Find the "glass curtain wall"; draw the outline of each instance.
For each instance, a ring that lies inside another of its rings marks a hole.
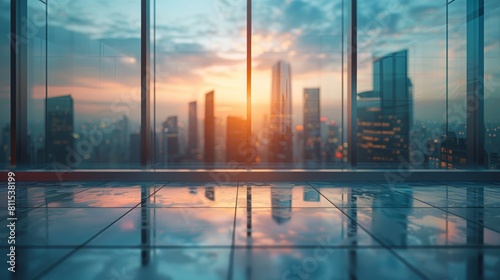
[[[246,153],[241,145],[245,142],[247,129],[246,108],[246,1],[165,1],[153,0],[151,13],[153,70],[151,95],[152,105],[153,153],[154,168],[235,168],[244,167]]]
[[[350,0],[325,1],[321,0],[295,1],[253,0],[250,19],[247,13],[247,0],[178,2],[151,0],[150,5],[150,88],[151,156],[153,169],[174,168],[346,168],[347,154],[347,59],[349,55],[347,45]],[[357,168],[462,169],[478,168],[497,169],[500,165],[500,117],[496,108],[500,102],[499,91],[500,33],[496,27],[500,21],[500,3],[492,0],[399,1],[395,0],[357,0],[357,49],[356,136]],[[64,169],[140,168],[141,155],[141,1],[54,0],[50,1],[26,0],[28,32],[24,42],[27,46],[27,168]],[[0,82],[0,166],[7,168],[10,157],[10,53],[9,36],[1,36],[1,50]],[[0,32],[10,34],[10,0],[0,0]],[[479,103],[470,104],[474,86],[478,88]],[[247,83],[251,81],[251,101],[247,103]],[[480,10],[485,12],[475,17],[474,12]],[[470,153],[478,148],[483,153]],[[484,10],[475,7],[484,3]],[[251,58],[246,57],[251,47]]]
[[[0,36],[0,61],[3,61],[0,65],[0,141],[0,169],[6,169],[10,164],[10,85],[10,35],[10,0],[2,0],[0,3],[0,34],[3,36]]]
[[[488,169],[500,169],[500,116],[498,108],[500,104],[500,29],[497,27],[500,26],[500,1],[485,1],[484,16],[484,96],[485,110],[484,114],[485,124],[485,147],[487,155],[486,165]]]
[[[140,130],[140,100],[141,96],[140,61],[140,0],[122,0],[102,1],[92,0],[64,1],[49,1],[48,18],[48,64],[47,95],[45,101],[45,115],[46,125],[46,163],[48,168],[120,168],[139,167],[140,157],[139,153],[140,139],[136,136]]]
[[[402,167],[410,169],[440,168],[433,158],[438,158],[440,145],[446,129],[446,31],[445,27],[446,15],[446,7],[443,2],[435,1],[431,3],[413,2],[404,3],[394,0],[374,1],[358,0],[358,24],[357,129],[358,168],[397,168]]]
[[[45,109],[47,90],[46,84],[47,78],[47,28],[46,21],[47,5],[45,1],[33,0],[27,0],[26,34],[20,42],[20,44],[27,44],[27,81],[27,110],[26,114],[27,120],[27,133],[26,137],[27,145],[27,157],[26,162],[28,167],[37,169],[46,167],[46,134]]]
[[[343,114],[344,65],[344,24],[345,15],[344,0],[328,1],[321,0],[295,1],[254,0],[252,6],[252,128],[257,154],[254,167],[273,168],[342,168],[344,159]]]

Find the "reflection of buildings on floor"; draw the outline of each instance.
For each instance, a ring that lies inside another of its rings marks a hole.
[[[18,275],[22,280],[45,273],[46,279],[58,279],[60,275],[89,273],[92,279],[103,279],[120,276],[126,279],[185,279],[185,275],[197,275],[191,279],[227,279],[230,274],[234,279],[288,279],[305,274],[308,264],[315,263],[318,269],[308,273],[309,279],[386,279],[392,275],[396,279],[454,279],[458,274],[467,279],[498,279],[500,256],[497,248],[500,238],[496,207],[500,198],[498,185],[485,183],[440,185],[426,184],[402,184],[393,188],[371,185],[366,188],[347,184],[337,187],[302,188],[293,184],[272,184],[262,188],[253,184],[243,184],[220,192],[214,184],[180,184],[184,187],[172,192],[169,186],[153,187],[149,184],[131,185],[116,184],[119,189],[113,192],[113,185],[85,187],[80,184],[49,185],[47,190],[40,184],[33,187],[19,186],[19,202],[31,207],[47,204],[24,212],[19,220],[18,241],[26,247],[16,252],[16,258],[23,262],[34,259],[27,271],[19,271]],[[201,206],[198,199],[185,199],[191,192],[204,188],[207,205],[218,206],[210,202],[217,191],[221,202],[231,197],[234,209],[193,208]],[[311,208],[292,204],[293,190],[297,190],[295,200],[314,201],[324,197],[342,204],[340,208],[329,205],[310,204]],[[224,246],[215,249],[210,246],[226,238],[222,230],[243,238],[243,243],[223,241]],[[254,213],[255,217],[252,222],[252,190],[260,206]],[[246,190],[246,239],[243,216]],[[86,248],[80,244],[89,241],[89,246],[98,245],[106,248]],[[180,200],[188,202],[182,206],[170,204]],[[290,213],[274,211],[278,208],[290,209]],[[284,241],[282,248],[271,241]],[[236,219],[238,226],[226,229]],[[308,244],[302,246],[297,237]],[[128,205],[128,207],[113,207],[113,205]],[[252,235],[252,225],[258,233]],[[96,213],[101,214],[99,219],[94,218]],[[45,265],[36,268],[37,262]],[[221,213],[215,217],[209,213]],[[289,218],[294,211],[294,220]],[[225,220],[223,227],[219,220]],[[427,203],[427,207],[418,204]]]
[[[214,187],[205,187],[205,197],[211,201],[215,201],[215,191]]]
[[[374,196],[372,207],[372,231],[376,236],[380,237],[383,242],[392,246],[407,246],[408,230],[408,215],[411,213],[412,207],[411,203],[413,199],[410,197],[411,193],[402,194],[394,192],[390,194],[390,201],[396,204],[404,205],[407,207],[391,209],[391,212],[384,208],[384,202],[387,202],[387,197],[379,195]]]
[[[319,192],[312,188],[308,188],[304,187],[303,190],[303,201],[314,202],[319,202],[320,200],[320,196]]]
[[[271,199],[272,213],[272,217],[275,222],[279,224],[283,224],[291,219],[292,197],[292,191],[293,187],[288,184],[284,184],[276,183],[271,186]]]

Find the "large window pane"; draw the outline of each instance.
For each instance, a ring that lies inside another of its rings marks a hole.
[[[0,61],[3,61],[0,65],[0,136],[0,168],[6,168],[10,162],[10,41],[9,36],[5,36],[6,34],[10,34],[10,0],[2,0],[0,3],[0,34],[4,35],[0,37]]]
[[[444,133],[446,121],[445,111],[446,107],[445,50],[445,21],[446,11],[444,3],[438,1],[423,3],[417,1],[404,4],[399,1],[386,0],[382,1],[358,0],[358,65],[357,134],[358,164],[359,168],[397,168],[403,166],[407,168],[429,168],[433,165],[432,160],[439,152],[439,144]]]
[[[328,167],[332,168],[341,167],[343,162],[342,117],[342,87],[343,1],[325,1],[321,0],[305,1],[289,1],[253,0],[252,29],[252,128],[258,152],[257,166],[274,168],[285,167],[302,167],[309,168]]]
[[[46,143],[45,116],[44,112],[47,91],[46,84],[47,73],[46,69],[47,63],[46,54],[46,38],[47,32],[45,15],[47,7],[44,2],[35,0],[27,0],[28,6],[26,24],[26,33],[25,42],[28,46],[27,55],[28,56],[27,63],[27,103],[28,109],[26,113],[28,129],[27,133],[28,153],[28,163],[27,168],[44,168],[46,159]]]
[[[140,4],[140,0],[93,1],[70,1],[61,6],[57,1],[49,5],[48,48],[48,95],[46,100],[47,136],[47,163],[49,168],[118,168],[138,166],[140,159],[134,155],[140,144],[134,136],[140,129]]]
[[[498,27],[500,24],[500,3],[497,1],[485,1],[484,26],[484,64],[485,72],[484,76],[485,128],[485,147],[487,154],[487,168],[492,169],[500,169],[500,115],[498,109],[500,102],[500,97],[499,93],[500,87],[500,30]]]
[[[155,74],[152,94],[155,104],[153,108],[154,150],[154,160],[156,168],[194,167],[224,167],[233,168],[239,166],[240,154],[237,148],[245,138],[246,120],[246,1],[161,1],[153,1],[153,58]]]

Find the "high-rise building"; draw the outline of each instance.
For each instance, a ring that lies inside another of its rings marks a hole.
[[[320,92],[319,88],[306,88],[304,91],[304,96],[303,103],[304,109],[303,122],[304,140],[303,147],[304,163],[321,163],[321,140],[320,105]]]
[[[396,164],[409,161],[410,145],[410,127],[412,122],[413,108],[412,85],[408,75],[408,50],[392,53],[374,61],[373,76],[373,91],[369,91],[358,94],[357,110],[358,116],[357,122],[358,128],[358,160],[360,164],[366,163],[373,164]]]
[[[178,162],[180,158],[179,145],[178,124],[178,120],[177,116],[169,116],[163,124],[163,163],[174,163]]]
[[[291,110],[292,106],[291,85],[291,67],[287,62],[279,61],[273,66],[272,73],[271,104],[270,125],[269,162],[274,163],[291,163],[293,158],[292,135],[292,114]]]
[[[226,162],[234,162],[243,163],[246,159],[246,155],[242,149],[241,145],[246,141],[246,120],[240,117],[228,116],[226,126],[227,130],[226,137]]]
[[[211,91],[206,94],[205,99],[205,110],[204,141],[204,162],[208,164],[213,164],[215,161],[215,124],[214,101],[214,91]]]
[[[0,166],[6,165],[10,164],[10,152],[11,148],[10,143],[10,133],[11,129],[9,124],[7,124],[2,130],[1,138],[0,143]]]
[[[129,122],[128,118],[125,114],[121,119],[116,120],[113,130],[109,136],[109,144],[107,162],[112,163],[120,164],[124,164],[129,158],[128,154],[129,150],[128,138],[129,132]]]
[[[140,163],[141,158],[140,157],[140,149],[136,148],[139,147],[140,147],[140,134],[138,133],[133,133],[129,135],[131,136],[130,137],[129,144],[130,142],[129,153],[130,161],[132,164],[136,164]]]
[[[195,101],[189,103],[188,114],[188,141],[187,152],[188,156],[192,158],[196,158],[198,153],[198,131],[197,108],[197,102]]]
[[[47,99],[47,139],[46,137],[47,145],[47,156],[48,163],[57,162],[64,164],[66,163],[66,158],[68,154],[74,152],[73,147],[74,149],[74,118],[73,99],[70,95],[48,98]]]
[[[440,149],[440,167],[444,169],[462,169],[466,168],[467,151],[466,146],[466,138],[458,138],[454,132],[449,132],[447,136],[442,138]]]
[[[342,153],[339,147],[343,147],[341,145],[341,133],[338,128],[335,121],[327,121],[325,124],[325,138],[323,147],[324,157],[324,162],[328,164],[337,163],[342,161]]]

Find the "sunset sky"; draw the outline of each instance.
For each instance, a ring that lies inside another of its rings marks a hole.
[[[152,36],[156,50],[156,85],[155,89],[156,117],[158,125],[169,116],[178,115],[181,122],[186,122],[188,102],[198,100],[198,116],[202,120],[204,111],[204,94],[213,89],[216,93],[216,116],[223,119],[228,115],[246,116],[246,0],[194,0],[185,1],[151,1],[156,10],[151,13]],[[140,68],[140,0],[83,1],[49,0],[48,97],[71,94],[75,101],[76,122],[101,118],[114,118],[126,114],[134,123],[139,124]],[[252,58],[252,86],[253,124],[260,127],[263,114],[270,114],[271,68],[279,59],[291,63],[294,124],[302,123],[302,90],[307,87],[319,87],[321,91],[322,116],[339,121],[341,108],[342,0],[319,0],[301,1],[253,0]],[[360,0],[358,16],[359,47],[358,76],[358,92],[372,89],[372,59],[403,49],[409,49],[410,78],[414,86],[415,119],[442,121],[445,104],[445,5],[439,1],[382,0],[378,1]],[[449,65],[450,99],[458,104],[465,103],[465,0],[456,0],[450,7]],[[485,1],[487,14],[485,18],[485,77],[487,98],[498,100],[499,81],[500,43],[500,11],[498,1]],[[41,100],[45,97],[43,45],[38,37],[45,38],[44,27],[38,17],[45,7],[40,1],[30,1],[30,18],[36,30],[32,46],[34,55],[30,84],[31,93],[35,100]],[[8,97],[8,75],[2,75],[1,95],[3,101]],[[8,1],[1,0],[2,22],[8,18]],[[498,119],[487,101],[486,119]],[[8,45],[2,44],[2,61],[8,61]],[[8,64],[2,63],[1,74],[9,71]],[[8,28],[2,23],[0,32],[8,34]],[[344,56],[347,52],[347,42],[344,42]],[[2,109],[9,102],[2,102]],[[347,14],[344,22],[347,27]]]

